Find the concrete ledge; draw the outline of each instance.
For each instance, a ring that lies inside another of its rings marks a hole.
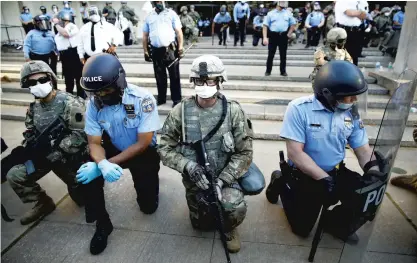
[[[392,96],[394,92],[400,83],[408,82],[410,80],[400,80],[398,79],[399,75],[396,73],[392,71],[369,71],[368,74],[369,77],[372,77],[376,79],[378,85],[387,89],[388,90],[390,95]],[[417,103],[417,91],[414,95],[413,101]]]

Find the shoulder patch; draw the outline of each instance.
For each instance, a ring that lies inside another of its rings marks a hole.
[[[148,113],[153,111],[155,107],[153,100],[149,98],[145,98],[142,102],[141,107],[142,108],[142,112],[144,112]]]

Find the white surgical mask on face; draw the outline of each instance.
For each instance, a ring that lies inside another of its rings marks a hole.
[[[100,16],[98,15],[92,15],[91,17],[90,15],[90,20],[94,23],[98,23],[96,22],[100,21]]]
[[[338,108],[342,110],[347,110],[351,108],[352,108],[353,104],[354,103],[343,103],[338,101],[337,105],[337,109]]]
[[[57,13],[56,12],[59,10],[57,8],[53,8],[53,12]]]
[[[201,86],[195,86],[195,90],[198,97],[205,99],[212,97],[216,94],[217,90],[217,86],[210,86],[205,85]]]
[[[43,84],[40,84],[38,81],[38,84],[29,88],[32,95],[33,95],[37,98],[43,98],[47,97],[52,90],[52,87],[51,82],[47,82]]]
[[[69,4],[65,4],[64,6],[65,8],[69,8]]]
[[[390,14],[391,13],[387,12],[383,14],[386,16],[389,16]]]

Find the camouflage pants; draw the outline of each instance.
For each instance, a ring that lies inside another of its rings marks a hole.
[[[222,206],[224,221],[224,228],[225,232],[229,232],[241,224],[246,216],[247,208],[247,204],[244,199],[244,195],[242,191],[238,189],[240,188],[237,184],[237,187],[224,187],[222,190],[223,199]],[[201,190],[191,182],[183,178],[183,183],[186,189],[186,198],[190,213],[190,219],[193,226],[201,230],[206,231],[215,230],[215,219],[211,213],[204,207],[198,204],[196,197]]]
[[[7,179],[10,185],[19,197],[24,203],[35,202],[39,200],[39,199],[47,194],[45,192],[37,182],[40,179],[52,170],[68,187],[75,185],[75,180],[76,172],[70,172],[65,166],[65,164],[60,165],[60,167],[48,168],[40,169],[36,169],[35,172],[29,175],[27,173],[26,166],[22,163],[11,168],[7,174]]]
[[[189,42],[189,41],[194,42],[196,42],[198,37],[198,32],[199,32],[198,28],[195,27],[191,28],[192,27],[187,27],[184,31],[184,36],[185,42],[188,46]]]

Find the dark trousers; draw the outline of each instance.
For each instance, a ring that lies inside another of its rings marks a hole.
[[[24,25],[22,23],[22,27],[23,27],[26,34],[31,30],[35,28],[34,27],[33,23],[28,23],[30,24]]]
[[[222,30],[224,31],[220,31],[223,25],[224,24],[216,24],[215,27],[215,32],[217,33],[219,40],[219,44],[223,44],[222,43],[224,40],[224,44],[227,40],[227,27]]]
[[[157,84],[158,94],[158,103],[166,103],[167,85],[167,75],[166,71],[169,64],[165,59],[167,51],[166,52],[167,47],[158,48],[152,47],[152,58],[155,76]],[[181,93],[180,74],[179,65],[178,61],[168,68],[168,71],[170,80],[170,84],[171,98],[174,103],[178,103],[182,100]]]
[[[266,66],[266,71],[267,73],[271,73],[273,64],[273,60],[277,49],[277,47],[279,47],[280,59],[280,70],[281,74],[286,72],[286,59],[288,44],[288,39],[287,32],[278,33],[274,32],[270,32],[269,39],[268,52],[268,56]]]
[[[127,47],[127,45],[132,45],[132,39],[131,41],[130,36],[131,32],[129,28],[127,29],[124,31],[123,30],[124,39],[124,43]]]
[[[67,50],[60,51],[60,56],[62,67],[63,74],[65,79],[66,91],[67,92],[72,94],[74,87],[74,81],[77,88],[77,96],[85,98],[85,93],[81,86],[80,82],[82,71],[83,66],[79,58],[76,47],[72,48],[68,48]]]
[[[313,27],[308,29],[307,30],[307,45],[313,46],[317,46],[319,42],[321,34],[321,29],[317,27]]]
[[[243,44],[245,40],[246,22],[246,16],[238,20],[239,22],[236,26],[234,37],[234,43],[236,44],[239,40],[240,37],[240,43]]]
[[[261,43],[264,47],[265,45],[263,44],[263,40],[262,31],[254,31],[253,36],[253,46],[257,46],[259,42],[260,39],[261,41]]]
[[[294,233],[303,237],[307,237],[314,226],[323,204],[329,198],[325,193],[322,183],[313,179],[307,175],[298,170],[292,170],[292,175],[284,185],[280,192],[281,200],[288,220]],[[327,221],[330,223],[325,226],[326,229],[338,230],[346,229],[346,225],[353,221],[349,216],[349,211],[353,211],[352,195],[360,184],[360,175],[348,169],[342,164],[340,170],[328,173],[335,178],[335,195],[332,199],[340,200],[342,204],[338,206],[328,213],[328,217],[333,219]],[[344,233],[344,235],[348,235],[352,233]]]
[[[354,64],[357,66],[358,64],[358,59],[362,50],[362,46],[364,35],[363,37],[363,33],[360,29],[350,30],[347,28],[344,29],[347,31],[347,37],[345,47],[348,52],[351,56]]]
[[[155,147],[149,147],[143,153],[120,165],[123,168],[128,168],[131,172],[134,185],[137,195],[137,202],[139,205],[141,211],[147,214],[155,212],[158,206],[159,190],[159,178],[158,174],[160,167],[160,158]],[[110,219],[105,207],[104,190],[104,178],[100,176],[88,184],[84,185],[86,221],[89,223],[93,222],[97,219],[97,224]],[[110,158],[120,153],[120,151],[113,146],[110,141],[106,139],[106,134],[103,137],[103,146],[106,151],[106,158]]]
[[[43,61],[49,65],[49,66],[55,74],[56,76],[57,74],[57,55],[53,51],[48,54],[40,55],[41,54],[36,54],[32,52],[30,52],[29,56],[31,60],[39,60]]]

